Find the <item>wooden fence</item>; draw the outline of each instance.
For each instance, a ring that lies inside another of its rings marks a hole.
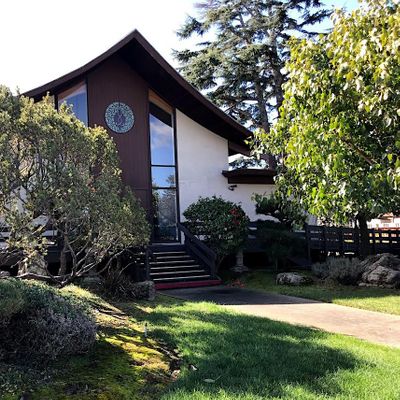
[[[332,227],[307,225],[305,231],[309,257],[316,252],[324,253],[326,255],[329,253],[336,253],[342,255],[359,255],[360,251],[360,243],[361,239],[359,229],[355,228],[339,227]],[[400,254],[400,229],[368,229],[369,239],[370,253],[373,254],[388,252],[396,254]]]

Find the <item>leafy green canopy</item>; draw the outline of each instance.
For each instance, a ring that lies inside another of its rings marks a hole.
[[[400,153],[400,9],[396,0],[371,0],[364,2],[364,6],[348,15],[341,11],[335,12],[333,32],[326,36],[320,36],[318,41],[291,39],[291,58],[286,66],[290,77],[285,87],[285,99],[280,111],[280,119],[270,134],[260,131],[256,135],[255,143],[259,152],[269,151],[282,157],[277,183],[282,194],[299,200],[304,208],[313,214],[341,223],[356,219],[364,220],[383,212],[397,211],[399,207]]]
[[[269,131],[271,123],[271,111],[276,111],[282,103],[283,96],[281,87],[285,79],[282,68],[288,56],[286,41],[292,31],[301,34],[310,34],[309,27],[323,20],[331,12],[319,8],[324,4],[319,0],[209,0],[198,3],[199,18],[190,17],[177,33],[182,40],[196,35],[203,39],[194,50],[175,51],[175,57],[181,64],[181,70],[186,78],[199,89],[208,91],[210,99],[232,116],[243,123]],[[210,37],[209,41],[203,36]]]
[[[148,240],[149,230],[144,211],[129,190],[123,188],[116,146],[102,127],[88,128],[76,119],[68,107],[62,106],[58,112],[48,97],[37,103],[22,96],[14,97],[6,87],[0,87],[0,212],[10,236],[5,238],[9,254],[17,255],[20,276],[47,276],[51,274],[41,261],[46,253],[48,243],[42,233],[52,227],[61,246],[60,269],[51,279],[63,284],[85,274],[99,265],[106,267],[127,248],[144,245]]]

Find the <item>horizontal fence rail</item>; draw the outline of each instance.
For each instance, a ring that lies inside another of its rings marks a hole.
[[[340,227],[330,227],[324,226],[306,225],[305,233],[309,252],[318,250],[325,253],[338,253],[342,255],[349,254],[357,255],[360,253],[361,241],[361,235],[360,230],[356,228]],[[400,253],[400,229],[368,229],[370,253],[375,254],[387,252],[396,253]]]

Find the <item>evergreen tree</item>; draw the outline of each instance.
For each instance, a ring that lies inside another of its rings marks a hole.
[[[199,42],[196,50],[175,51],[174,55],[181,65],[181,71],[190,82],[201,90],[206,90],[210,99],[237,120],[254,128],[261,128],[268,133],[271,129],[271,113],[278,110],[283,100],[282,85],[286,79],[282,69],[289,55],[286,42],[291,34],[311,35],[316,34],[307,29],[311,26],[320,22],[329,15],[330,11],[322,8],[323,4],[320,0],[204,0],[196,5],[199,12],[199,18],[189,17],[178,33],[179,37],[185,39],[196,35],[202,37],[210,33],[211,40]]]

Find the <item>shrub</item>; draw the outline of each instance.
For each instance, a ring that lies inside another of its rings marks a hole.
[[[276,219],[283,225],[290,229],[297,227],[303,227],[306,219],[306,215],[303,209],[299,205],[298,203],[291,200],[285,196],[283,197],[277,192],[275,192],[269,196],[258,194],[254,194],[253,199],[256,203],[256,213],[265,215]]]
[[[12,315],[0,338],[0,348],[7,357],[37,360],[49,360],[54,359],[61,355],[73,354],[83,352],[89,349],[96,339],[96,324],[87,305],[73,296],[63,296],[60,291],[43,284],[32,282],[9,280],[17,288],[23,301],[22,307]]]
[[[320,278],[325,279],[329,279],[342,284],[351,285],[356,284],[363,272],[363,267],[359,259],[355,258],[351,259],[342,257],[338,258],[331,257],[327,259],[325,263],[319,263],[313,264],[312,269],[313,274]]]
[[[0,328],[6,326],[12,316],[21,311],[24,306],[24,301],[23,297],[21,293],[19,281],[11,279],[1,279],[0,282]]]
[[[279,264],[284,262],[288,256],[299,256],[303,257],[306,256],[306,244],[304,239],[294,232],[285,224],[272,221],[257,221],[257,227],[256,236],[258,241],[265,250],[270,262],[275,265],[275,269],[278,270]]]
[[[116,300],[148,300],[153,301],[156,293],[155,286],[153,281],[135,282],[126,274],[119,274],[114,270],[110,270],[108,274],[103,278],[100,288],[103,291],[104,295]]]
[[[214,196],[210,198],[201,198],[196,202],[190,205],[183,214],[187,221],[186,224],[189,230],[195,235],[203,239],[206,244],[216,252],[219,263],[226,256],[239,250],[247,238],[249,219],[243,210],[240,205],[234,203],[223,199],[219,197]]]

